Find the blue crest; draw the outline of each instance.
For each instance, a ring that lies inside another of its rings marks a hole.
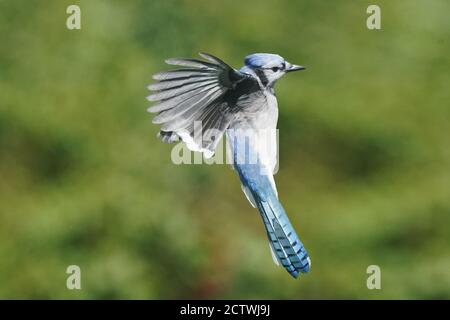
[[[283,63],[284,62],[284,58],[276,54],[260,53],[257,53],[246,56],[245,61],[245,65],[249,67],[256,68],[260,68],[266,66],[275,65],[279,65]]]

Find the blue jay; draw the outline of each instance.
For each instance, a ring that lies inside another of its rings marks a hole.
[[[311,261],[303,245],[291,224],[279,200],[273,176],[277,164],[276,131],[278,116],[278,108],[274,90],[275,82],[287,73],[304,69],[304,67],[292,64],[275,54],[259,53],[248,55],[245,59],[245,65],[239,70],[234,69],[220,59],[210,54],[200,53],[201,59],[179,58],[167,59],[165,63],[180,67],[169,71],[156,73],[152,78],[157,81],[148,87],[153,93],[147,97],[149,101],[158,102],[147,110],[157,114],[153,119],[153,123],[161,125],[158,137],[168,143],[182,140],[190,150],[203,152],[206,158],[211,157],[222,136],[226,134],[233,167],[239,175],[242,189],[252,206],[259,210],[269,239],[270,248],[275,264],[281,264],[294,278],[310,270]],[[272,146],[272,152],[263,152],[263,147]],[[260,133],[264,130],[269,130],[269,135]]]

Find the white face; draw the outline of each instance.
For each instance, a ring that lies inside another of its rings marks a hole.
[[[265,66],[262,68],[263,72],[266,77],[268,81],[268,85],[274,85],[276,81],[286,74],[286,63],[284,60],[283,62],[279,62]]]
[[[249,55],[245,58],[245,67],[251,69],[258,77],[261,83],[265,87],[270,87],[274,85],[276,81],[288,72],[300,70],[304,70],[304,67],[292,64],[288,62],[282,57],[276,54],[260,53],[257,53]]]
[[[260,72],[262,72],[267,80],[267,85],[270,86],[274,85],[275,82],[279,79],[285,74],[289,64],[287,62],[283,61],[275,61],[267,64],[260,68],[259,67]]]

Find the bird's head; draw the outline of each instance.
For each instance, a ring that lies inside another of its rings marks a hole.
[[[249,55],[245,58],[245,65],[249,68],[254,71],[261,81],[264,86],[273,86],[277,80],[287,73],[295,71],[304,70],[305,67],[289,63],[282,57],[276,54],[260,53],[257,53]]]

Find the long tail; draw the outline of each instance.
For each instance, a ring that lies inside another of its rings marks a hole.
[[[298,277],[299,273],[307,273],[310,269],[310,259],[304,246],[297,235],[280,203],[277,199],[272,199],[267,202],[257,198],[256,197],[255,201],[263,220],[267,233],[272,250],[278,260],[283,266],[294,278]]]
[[[298,277],[300,273],[307,273],[310,269],[311,262],[307,252],[292,226],[284,209],[279,201],[268,176],[261,173],[259,165],[235,165],[240,176],[244,191],[249,199],[258,209],[262,217],[273,253],[281,264],[294,278]]]
[[[240,178],[243,190],[251,204],[258,209],[262,217],[269,241],[272,252],[276,259],[294,278],[298,277],[300,273],[305,273],[309,271],[311,262],[305,248],[297,235],[288,218],[284,209],[278,200],[277,194],[272,172],[260,159],[260,153],[256,144],[247,136],[233,130],[228,130],[227,134],[228,136],[233,156],[233,166],[238,173]]]

